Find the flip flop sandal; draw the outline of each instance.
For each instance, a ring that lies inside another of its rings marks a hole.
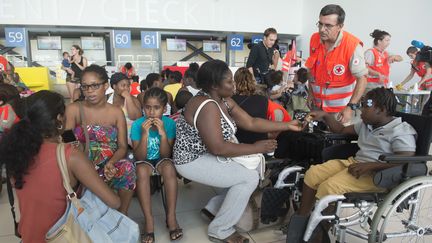
[[[145,232],[141,234],[141,241],[142,243],[147,242],[154,243],[155,241],[155,237],[154,232]]]
[[[177,228],[173,230],[169,230],[169,232],[170,240],[173,241],[180,240],[183,236],[183,229],[181,228]]]

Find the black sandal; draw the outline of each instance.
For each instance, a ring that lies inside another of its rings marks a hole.
[[[154,232],[145,232],[141,234],[141,242],[144,243],[151,242],[149,243],[154,243],[155,241],[155,237]]]
[[[173,230],[169,230],[169,232],[170,240],[173,241],[180,240],[183,236],[183,229],[181,228],[177,228]]]
[[[177,225],[175,229],[171,230],[172,229],[169,229],[168,221],[166,219],[166,227],[168,228],[169,232],[169,237],[171,241],[173,241],[180,240],[183,236],[183,229],[179,227],[178,223],[175,224]]]

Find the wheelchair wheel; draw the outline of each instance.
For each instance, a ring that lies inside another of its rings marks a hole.
[[[370,243],[375,242],[432,242],[432,177],[422,176],[408,180],[391,191],[386,197],[383,202],[379,204],[377,209],[374,215],[371,227],[371,231],[368,242]]]

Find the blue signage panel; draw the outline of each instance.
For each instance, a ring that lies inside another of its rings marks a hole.
[[[25,28],[5,28],[5,39],[6,43],[5,43],[7,47],[25,47],[26,45],[26,39],[25,32]]]
[[[263,36],[261,35],[253,35],[251,39],[253,39],[250,41],[254,44],[256,44],[262,41],[263,41]]]
[[[158,33],[159,32],[151,32],[141,31],[141,44],[142,48],[149,49],[157,49],[159,48]]]
[[[233,51],[239,50],[243,50],[243,46],[244,36],[242,35],[237,34],[233,34],[228,36],[228,40],[229,50],[235,50]]]
[[[113,31],[114,41],[114,48],[131,48],[131,32],[128,30],[115,30]]]

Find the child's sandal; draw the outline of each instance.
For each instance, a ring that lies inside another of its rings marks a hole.
[[[154,232],[145,232],[141,234],[141,242],[144,243],[154,243],[155,241],[155,237]]]

